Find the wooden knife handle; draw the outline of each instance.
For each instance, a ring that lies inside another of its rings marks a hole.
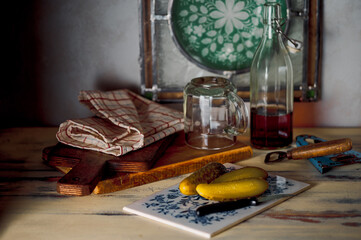
[[[340,139],[329,141],[322,142],[308,145],[295,148],[291,150],[287,151],[287,157],[290,159],[304,159],[335,154],[341,153],[352,149],[352,143],[351,139],[347,138],[343,138],[345,139]]]

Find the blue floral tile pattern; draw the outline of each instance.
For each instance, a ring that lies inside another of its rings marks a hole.
[[[192,196],[186,196],[179,192],[178,187],[171,189],[169,189],[169,193],[156,195],[155,197],[151,199],[147,202],[143,204],[146,208],[150,208],[154,211],[158,213],[171,216],[177,219],[182,218],[189,220],[189,223],[204,225],[210,225],[214,223],[223,220],[225,217],[234,215],[238,212],[234,210],[221,213],[214,214],[208,215],[210,216],[197,217],[196,210],[199,206],[204,205],[211,202],[201,197],[196,195]],[[178,210],[182,209],[182,211]]]
[[[132,213],[156,220],[194,233],[208,238],[228,228],[236,223],[241,222],[285,200],[281,199],[274,200],[255,206],[249,206],[235,210],[216,213],[211,214],[200,217],[196,216],[196,209],[200,206],[214,202],[206,199],[198,195],[186,196],[179,192],[178,184],[125,207],[123,210]],[[289,179],[274,175],[267,178],[269,185],[269,189],[261,196],[266,196],[282,194],[296,194],[307,189],[309,184]],[[239,166],[231,164],[224,164],[230,169],[240,168]]]

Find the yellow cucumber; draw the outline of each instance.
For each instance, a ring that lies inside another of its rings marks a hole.
[[[182,181],[181,182],[179,186],[179,188],[180,192],[186,195],[196,195],[197,193],[196,188],[198,184],[205,183],[209,183],[211,182],[218,177],[223,174],[226,173],[226,168],[223,164],[216,162],[212,162],[197,170],[189,176]]]
[[[237,169],[222,175],[214,180],[212,183],[218,183],[235,181],[248,178],[261,178],[265,179],[268,177],[268,173],[264,170],[262,168],[254,167],[242,167],[244,168]]]
[[[199,184],[196,188],[197,193],[205,198],[210,200],[223,201],[233,201],[245,198],[248,198],[258,196],[265,192],[268,188],[268,182],[261,178],[249,178],[230,182],[217,183],[205,184]]]

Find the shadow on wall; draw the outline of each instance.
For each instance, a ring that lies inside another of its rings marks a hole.
[[[3,72],[3,80],[0,89],[0,128],[24,126],[55,126],[68,119],[87,117],[91,112],[79,103],[77,97],[80,90],[111,90],[126,88],[139,94],[138,70],[137,59],[138,42],[132,40],[138,36],[137,22],[128,23],[129,16],[137,17],[137,1],[124,0],[96,1],[88,1],[86,5],[81,1],[47,1],[31,0],[27,1],[15,0],[5,2],[6,13],[9,13],[3,35],[7,41],[4,48],[6,63]],[[126,49],[134,55],[123,57],[119,57]]]
[[[131,80],[120,79],[119,76],[113,75],[108,73],[106,74],[102,74],[100,75],[96,78],[95,83],[94,89],[104,91],[111,91],[121,89],[128,89],[138,94],[140,94],[139,87],[137,84],[131,84]]]
[[[3,30],[5,43],[3,50],[5,54],[5,65],[3,68],[3,74],[2,85],[0,88],[0,128],[12,126],[30,126],[39,124],[37,117],[38,115],[38,97],[41,90],[37,80],[37,61],[38,57],[37,44],[38,40],[34,32],[34,20],[36,17],[35,5],[33,1],[6,1],[4,9],[6,9],[5,14],[12,14],[6,17],[7,21]]]

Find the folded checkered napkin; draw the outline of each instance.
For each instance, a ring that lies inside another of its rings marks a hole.
[[[56,136],[59,141],[65,144],[80,148],[94,150],[118,156],[143,147],[167,136],[183,129],[183,113],[166,107],[142,97],[128,90],[118,90],[105,92],[97,91],[81,91],[79,97],[79,101],[87,106],[96,116],[88,118],[69,120],[61,124]]]

